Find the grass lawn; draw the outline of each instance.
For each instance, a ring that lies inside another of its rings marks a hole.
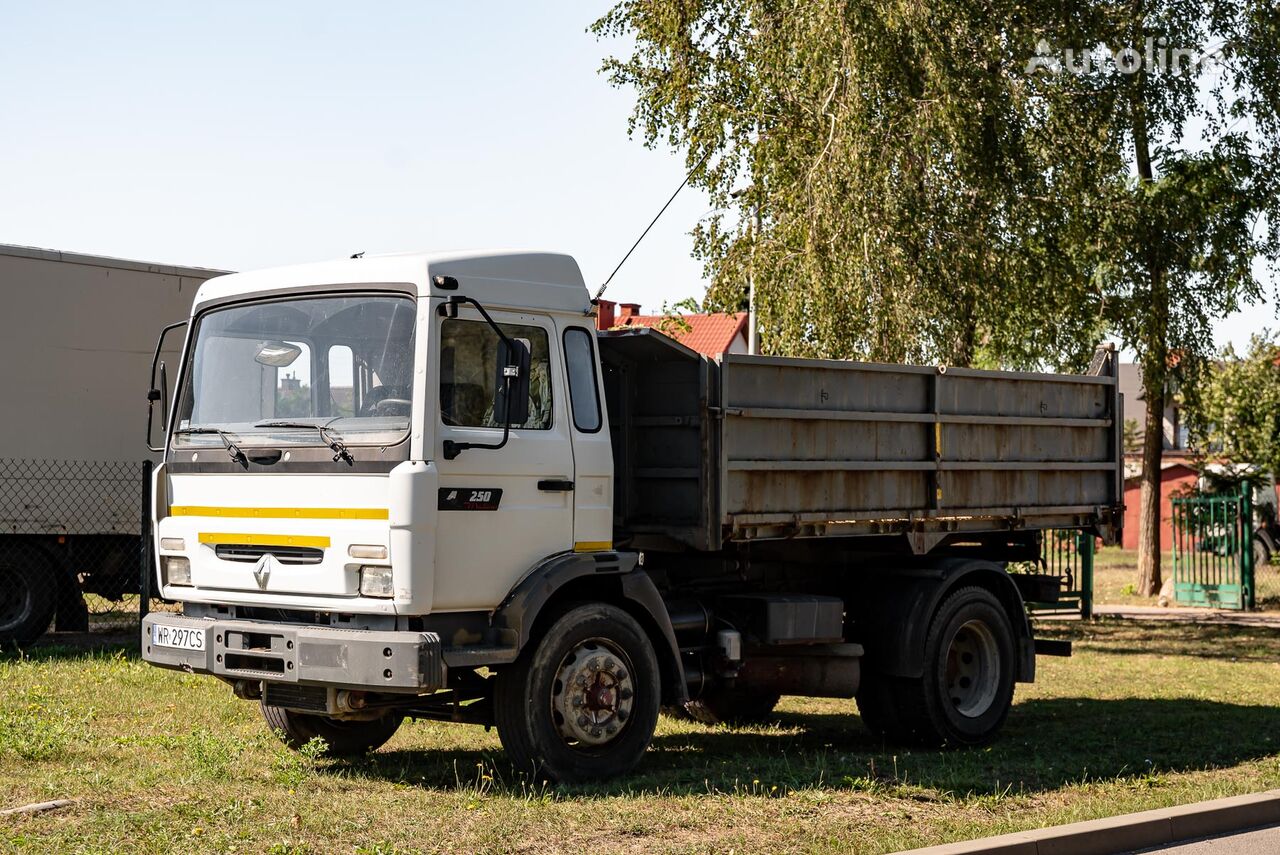
[[[255,709],[217,681],[153,669],[119,648],[90,652],[52,648],[0,660],[0,682],[8,695],[0,713],[0,808],[56,798],[76,799],[71,808],[36,816],[0,818],[0,851],[97,852],[472,852],[881,852],[1280,787],[1280,633],[1265,629],[1109,622],[1084,625],[1052,624],[1041,633],[1077,641],[1073,659],[1040,659],[1040,682],[1019,688],[1016,705],[1001,738],[989,748],[957,751],[915,751],[887,748],[863,731],[851,701],[785,699],[776,725],[744,730],[710,729],[665,718],[639,774],[601,787],[547,789],[513,780],[494,733],[461,725],[420,722],[405,725],[388,746],[359,762],[313,760],[285,751],[266,731]]]
[[[1128,550],[1118,547],[1104,547],[1096,550],[1094,567],[1094,602],[1100,604],[1125,605],[1157,605],[1157,596],[1147,597],[1138,595],[1135,590],[1138,579],[1137,550]],[[1162,555],[1161,570],[1165,577],[1172,573],[1172,554],[1167,552]]]
[[[1094,602],[1098,604],[1123,605],[1158,605],[1158,597],[1144,597],[1137,594],[1135,589],[1138,578],[1137,550],[1126,550],[1119,547],[1102,547],[1095,555],[1094,578]],[[1280,610],[1280,566],[1274,562],[1255,568],[1255,577],[1257,604],[1259,610]],[[1164,578],[1168,579],[1173,570],[1172,554],[1167,552],[1162,555],[1161,570]]]

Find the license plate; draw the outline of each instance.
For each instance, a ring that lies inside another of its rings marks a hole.
[[[151,643],[156,646],[196,651],[203,651],[205,647],[205,629],[181,628],[158,624],[153,624],[151,631]]]

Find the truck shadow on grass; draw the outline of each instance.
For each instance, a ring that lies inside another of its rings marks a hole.
[[[1122,782],[1137,788],[1160,787],[1162,774],[1227,767],[1280,754],[1280,712],[1273,708],[1191,699],[1117,699],[1063,698],[1027,701],[1016,706],[1003,733],[992,745],[977,749],[925,750],[888,746],[869,733],[854,714],[780,714],[773,726],[736,730],[722,728],[659,733],[637,774],[599,785],[558,788],[567,795],[613,796],[643,793],[677,795],[724,793],[769,797],[800,789],[853,790],[931,800],[1041,793],[1083,783]],[[493,777],[492,792],[521,796],[548,788],[520,779],[499,752],[390,750],[328,767],[339,774],[374,777],[434,789],[475,787],[482,770]]]

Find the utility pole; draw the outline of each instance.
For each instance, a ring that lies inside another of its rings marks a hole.
[[[756,245],[760,234],[760,211],[758,201],[752,206],[749,224],[749,234],[751,241],[751,258],[748,271],[748,353],[754,355],[759,354],[759,345],[755,289],[754,262]],[[749,185],[734,191],[730,194],[732,198],[738,198],[754,190],[754,185]]]

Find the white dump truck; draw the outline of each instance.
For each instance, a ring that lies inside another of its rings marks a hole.
[[[866,725],[889,739],[965,746],[992,739],[1010,710],[1015,682],[1033,680],[1036,654],[1069,652],[1032,637],[1023,602],[1051,598],[1058,578],[1007,572],[1009,562],[1036,561],[1043,529],[1077,529],[1113,540],[1122,520],[1121,406],[1112,351],[1100,350],[1088,375],[1069,376],[746,356],[704,357],[651,329],[596,332],[591,299],[572,257],[548,253],[495,252],[368,257],[231,275],[207,281],[197,293],[171,400],[163,370],[150,398],[163,409],[163,454],[152,492],[157,585],[183,612],[150,614],[142,627],[143,657],[152,664],[224,679],[295,747],[319,735],[336,754],[381,746],[406,717],[494,725],[515,768],[544,780],[587,781],[628,772],[641,760],[662,709],[708,721],[759,721],[784,694],[856,699]]]
[[[150,456],[137,440],[142,417],[137,407],[158,326],[187,315],[199,284],[226,271],[152,263],[0,244],[0,400],[4,400],[0,429],[0,645],[34,642],[54,621],[59,630],[88,629],[87,593],[99,609],[138,592],[141,555],[139,489],[143,461]]]

